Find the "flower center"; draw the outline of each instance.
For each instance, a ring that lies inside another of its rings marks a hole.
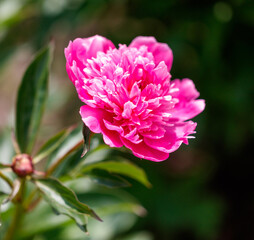
[[[89,97],[83,101],[90,106],[102,109],[109,113],[110,117],[109,121],[117,126],[121,126],[124,135],[129,134],[135,135],[144,133],[151,130],[158,131],[157,125],[164,125],[171,117],[170,111],[174,106],[176,102],[172,97],[170,91],[170,76],[167,67],[163,61],[156,65],[152,53],[147,51],[147,47],[143,46],[139,48],[129,48],[122,44],[118,49],[110,49],[106,53],[98,52],[96,58],[88,59],[87,64],[84,70],[85,75],[83,87]]]

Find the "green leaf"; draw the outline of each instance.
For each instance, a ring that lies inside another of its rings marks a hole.
[[[83,151],[83,149],[82,145],[79,147],[69,155],[65,157],[63,162],[56,168],[52,175],[53,176],[57,178],[61,177],[64,175],[68,174],[73,168],[74,167],[81,161],[81,157],[80,157]]]
[[[127,212],[135,214],[140,217],[144,217],[147,213],[146,209],[139,204],[138,203],[130,202],[119,202],[117,203],[109,204],[98,209],[106,215],[116,214],[122,212]]]
[[[1,211],[2,204],[4,203],[8,195],[7,193],[0,191],[0,228],[2,226]]]
[[[49,204],[55,212],[57,214],[63,214],[68,216],[73,219],[80,228],[82,230],[86,232],[86,226],[87,222],[86,215],[93,217],[98,220],[101,221],[101,220],[93,210],[85,204],[78,201],[77,197],[73,191],[60,183],[58,180],[51,178],[45,179],[39,179],[35,180],[35,183],[41,192],[43,197]]]
[[[46,168],[55,163],[59,158],[63,158],[70,150],[72,148],[79,142],[82,140],[82,132],[81,134],[82,129],[81,126],[79,126],[77,127],[71,130],[71,131],[56,148],[55,148],[53,152],[51,152],[46,163]],[[79,159],[82,152],[82,150],[79,156],[79,157]],[[76,152],[77,150],[73,151]]]
[[[63,141],[67,138],[73,129],[73,127],[69,127],[71,128],[65,129],[61,131],[57,134],[48,140],[40,149],[36,155],[33,161],[35,163],[37,163],[44,158],[48,156],[60,146]]]
[[[93,169],[92,171],[88,173],[88,176],[95,182],[101,185],[112,188],[122,187],[126,187],[130,186],[130,183],[121,177],[115,174],[111,174],[107,171],[100,169]]]
[[[0,134],[0,164],[2,164],[2,167],[4,167],[3,165],[7,164],[11,164],[12,163],[12,159],[15,154],[13,147],[12,139],[11,138],[12,134],[12,130],[7,127],[6,126]]]
[[[2,196],[7,196],[8,194],[4,192],[0,191],[0,198],[4,197]]]
[[[134,164],[128,161],[108,161],[106,162],[100,162],[87,165],[84,165],[80,172],[85,175],[87,172],[91,172],[94,169],[102,169],[107,171],[111,173],[114,173],[124,175],[134,179],[138,181],[148,187],[151,187],[151,185],[147,178],[147,177],[143,169],[140,168]]]
[[[18,92],[16,107],[16,130],[17,140],[20,147],[21,151],[27,153],[31,153],[32,148],[34,144],[39,128],[42,116],[44,111],[47,94],[48,82],[49,68],[51,56],[51,48],[52,47],[48,46],[38,53],[30,65],[27,69],[24,75],[20,86]]]
[[[97,162],[104,161],[110,156],[112,156],[113,150],[112,148],[105,144],[101,144],[103,145],[100,145],[88,152],[85,156],[80,159],[79,164],[72,169],[69,173],[70,176],[75,177],[80,173],[80,171],[84,166],[92,164]]]
[[[82,157],[90,150],[90,146],[91,132],[89,128],[84,124],[83,123],[83,127],[82,131],[84,142],[84,146],[83,151],[81,157]]]

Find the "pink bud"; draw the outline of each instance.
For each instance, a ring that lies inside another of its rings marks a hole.
[[[12,168],[15,173],[20,177],[26,177],[27,175],[31,175],[34,171],[34,167],[33,165],[31,156],[30,156],[27,154],[17,154],[13,159]]]

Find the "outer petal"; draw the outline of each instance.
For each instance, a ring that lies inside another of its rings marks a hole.
[[[114,44],[109,40],[101,36],[97,35],[95,35],[95,36],[87,38],[79,38],[75,39],[72,43],[71,40],[67,48],[65,48],[65,56],[67,61],[66,64],[66,69],[69,76],[73,83],[77,80],[80,76],[79,72],[83,73],[83,70],[86,64],[87,59],[89,59],[93,57],[96,57],[98,51],[105,52],[110,48],[115,48]]]
[[[178,123],[174,125],[176,126],[165,128],[166,132],[163,138],[159,139],[144,138],[144,142],[150,147],[166,153],[170,153],[175,151],[179,148],[182,143],[188,144],[188,135],[193,134],[197,124],[191,121],[187,121],[189,122]]]
[[[193,100],[199,97],[200,94],[199,93],[196,89],[194,84],[192,80],[187,78],[185,78],[180,81],[179,79],[174,79],[176,80],[171,81],[171,86],[175,87],[179,89],[179,91],[174,94],[176,94],[178,98],[180,98],[185,101],[188,101]]]
[[[184,79],[181,81],[177,79],[171,82],[171,86],[179,89],[179,91],[172,94],[172,97],[177,98],[179,101],[175,106],[171,113],[173,118],[183,121],[190,119],[194,117],[203,111],[205,107],[205,101],[202,99],[195,100],[198,96],[199,98],[199,93],[196,89],[194,84],[192,80],[188,79]]]
[[[92,131],[96,133],[102,133],[105,143],[112,147],[122,147],[123,145],[118,132],[110,130],[107,129],[104,124],[103,119],[105,119],[109,118],[104,110],[97,108],[93,108],[87,105],[85,105],[80,108],[80,113],[83,121],[88,128]]]
[[[121,138],[123,143],[127,148],[131,149],[134,155],[140,158],[142,158],[153,161],[158,162],[166,160],[169,156],[169,154],[155,149],[149,146],[143,141],[142,142],[138,144],[134,144],[125,138]]]
[[[129,46],[129,47],[133,47],[140,48],[138,47],[145,45],[146,47],[147,45],[148,51],[152,53],[154,57],[155,63],[157,65],[162,61],[164,61],[167,66],[169,71],[171,70],[173,59],[173,55],[172,51],[167,44],[163,43],[159,43],[154,37],[149,37],[139,36],[134,39]]]

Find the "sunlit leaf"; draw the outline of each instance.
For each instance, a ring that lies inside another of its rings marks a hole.
[[[64,158],[64,160],[57,168],[52,175],[52,176],[57,177],[57,178],[62,176],[68,174],[68,172],[72,170],[81,160],[81,155],[83,151],[83,147],[81,144],[77,149]]]
[[[110,174],[108,171],[100,169],[94,169],[90,172],[86,174],[95,182],[101,185],[112,188],[121,187],[126,187],[130,186],[130,183],[126,180],[122,178],[122,177],[115,174]]]
[[[80,228],[82,230],[86,232],[86,226],[87,222],[86,215],[93,217],[98,220],[102,221],[93,210],[85,204],[81,203],[77,198],[77,197],[73,191],[60,183],[58,180],[51,178],[45,179],[39,179],[35,180],[35,183],[41,192],[43,197],[50,205],[57,214],[63,214],[68,216],[73,219]]]
[[[61,144],[69,135],[73,129],[73,127],[69,127],[71,128],[65,129],[61,131],[57,134],[48,140],[40,149],[36,155],[36,156],[34,159],[34,163],[36,163],[40,161],[41,160],[46,157],[58,148]]]
[[[68,134],[59,145],[55,148],[53,152],[51,152],[47,160],[46,164],[46,168],[55,163],[59,158],[63,158],[76,144],[82,140],[82,135],[81,130],[82,132],[82,127],[80,126],[78,126],[70,131]],[[80,149],[73,149],[75,150],[74,152],[78,151]],[[82,146],[79,148],[82,149]],[[79,159],[81,154],[80,152]]]
[[[147,178],[147,177],[143,169],[140,168],[134,164],[130,162],[125,160],[126,161],[112,161],[100,162],[87,165],[83,166],[83,168],[79,171],[84,175],[88,172],[90,172],[95,169],[100,169],[105,170],[111,173],[114,173],[124,175],[134,179],[138,181],[148,187],[152,186],[151,185]]]
[[[113,149],[107,145],[103,144],[89,151],[85,156],[81,158],[79,163],[75,168],[70,171],[70,175],[73,177],[77,176],[82,168],[86,165],[90,165],[90,164],[106,160],[110,156],[112,155]]]
[[[100,211],[104,213],[102,214],[108,215],[115,214],[121,212],[127,212],[135,214],[138,216],[142,217],[146,215],[147,213],[146,209],[139,204],[134,202],[117,202],[119,203],[110,204],[106,206],[100,208]]]
[[[39,128],[42,116],[44,111],[47,94],[48,82],[49,68],[51,56],[51,48],[52,47],[48,46],[38,53],[30,65],[27,69],[24,75],[20,86],[18,92],[16,107],[16,130],[17,140],[19,145],[22,152],[30,153],[34,144]]]
[[[4,192],[0,191],[0,228],[2,224],[1,213],[1,209],[3,202],[4,204],[6,197],[7,199],[8,194]]]

